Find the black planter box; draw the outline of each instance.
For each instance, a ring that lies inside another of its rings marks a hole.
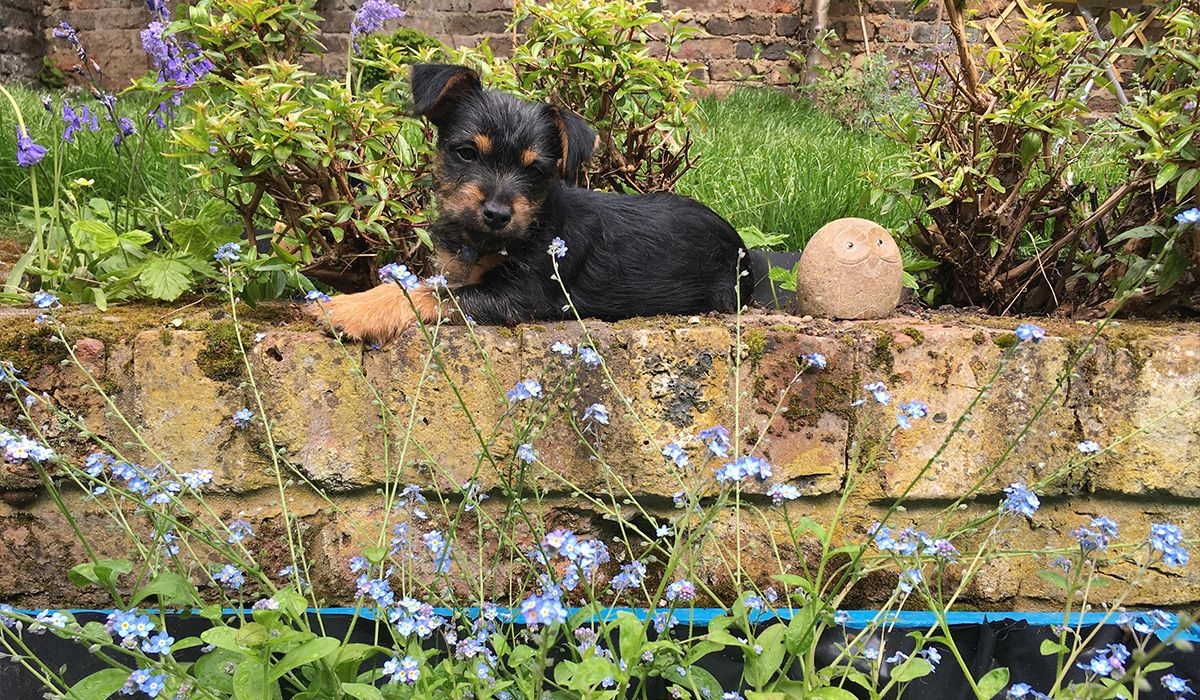
[[[1052,632],[1053,621],[1061,621],[1061,616],[1034,614],[968,614],[951,615],[951,634],[973,677],[978,678],[995,668],[1009,667],[1011,683],[1027,683],[1036,690],[1045,690],[1053,683],[1057,659],[1040,655],[1041,641],[1058,637]],[[50,633],[32,634],[26,631],[23,638],[33,653],[54,669],[64,668],[67,681],[73,683],[107,666],[80,645]],[[933,674],[911,681],[903,697],[915,699],[970,700],[974,698],[964,674],[948,651],[942,649],[942,660]],[[1182,651],[1168,647],[1153,660],[1172,662],[1173,668],[1148,675],[1152,687],[1138,696],[1145,700],[1173,700],[1175,695],[1165,690],[1158,679],[1167,672],[1187,680],[1193,688],[1200,689],[1200,651]],[[0,658],[0,697],[4,700],[41,700],[46,691],[32,675],[10,658]],[[902,614],[888,633],[874,633],[889,655],[899,651],[911,655],[915,643],[908,633],[928,629],[932,618],[929,614]],[[742,655],[739,649],[727,649],[704,657],[698,665],[711,673],[727,691],[741,688]],[[828,629],[817,646],[817,664],[835,659],[841,648],[875,616],[871,611],[854,613],[845,628]],[[168,614],[168,630],[177,639],[198,635],[212,624],[199,616]],[[352,619],[351,610],[321,611],[326,636],[344,637]],[[1132,650],[1133,642],[1126,630],[1109,623],[1099,629],[1091,648],[1102,648],[1111,643],[1124,643]],[[350,642],[373,643],[372,623],[361,614]],[[646,697],[666,698],[669,684],[659,677],[647,680]],[[106,612],[74,611],[75,618],[81,625],[92,620],[104,622]],[[693,633],[720,611],[695,611],[692,618]],[[1086,674],[1080,668],[1072,668],[1069,679],[1081,682]],[[191,649],[175,656],[181,660],[193,660],[199,649]],[[1085,631],[1095,628],[1098,615],[1083,619]],[[674,630],[681,636],[690,633],[685,625]],[[1192,629],[1185,638],[1194,642],[1198,640]],[[857,689],[849,683],[844,687],[852,693]],[[883,664],[882,675],[886,676],[889,665]],[[789,676],[800,678],[795,668]]]

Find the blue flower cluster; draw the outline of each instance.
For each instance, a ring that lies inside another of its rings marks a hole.
[[[1014,333],[1020,342],[1025,342],[1029,341],[1038,342],[1042,340],[1046,337],[1046,333],[1044,329],[1032,323],[1022,323],[1015,328]]]
[[[385,283],[394,283],[398,284],[407,291],[414,291],[420,288],[421,284],[419,278],[409,270],[405,264],[391,263],[380,268],[378,274],[381,281]]]
[[[1119,679],[1126,673],[1125,663],[1131,655],[1127,647],[1120,643],[1114,643],[1094,651],[1090,659],[1086,662],[1076,663],[1077,667],[1091,674],[1104,678]]]
[[[1178,567],[1186,565],[1190,559],[1189,555],[1182,545],[1183,537],[1180,527],[1169,523],[1152,523],[1150,528],[1149,543],[1153,550],[1161,553],[1163,563],[1171,567]]]
[[[175,116],[175,108],[182,104],[184,91],[194,86],[198,80],[216,68],[195,43],[181,40],[171,33],[164,13],[158,13],[158,19],[151,22],[140,34],[142,48],[150,58],[157,73],[157,81],[171,86],[170,97],[160,103],[150,114],[155,117],[158,128],[166,128],[167,119]],[[119,147],[124,136],[128,136],[123,128],[114,141],[114,146]]]
[[[610,554],[606,545],[599,539],[579,539],[573,531],[563,528],[558,528],[545,535],[539,548],[530,553],[530,558],[545,566],[553,566],[555,557],[560,557],[568,562],[565,570],[558,584],[563,590],[573,591],[581,581],[592,582],[599,571],[599,567],[610,560]]]
[[[669,601],[673,602],[678,601],[689,601],[694,600],[696,593],[695,585],[685,579],[671,583],[665,591],[665,598]]]
[[[1116,522],[1104,516],[1097,516],[1092,519],[1089,527],[1082,527],[1074,529],[1071,534],[1080,544],[1082,550],[1086,553],[1106,550],[1108,546],[1118,535],[1118,526]]]
[[[610,421],[610,417],[607,407],[602,403],[594,403],[585,409],[582,418],[583,422],[591,422],[605,425],[609,425]]]
[[[406,14],[404,10],[386,0],[365,0],[355,13],[351,22],[350,29],[352,42],[355,52],[361,54],[361,50],[357,41],[358,37],[378,32],[383,28],[386,22],[403,18]]]
[[[121,692],[126,695],[133,695],[140,691],[152,698],[157,697],[165,688],[166,674],[153,674],[149,669],[137,669],[131,673]]]
[[[411,656],[406,656],[402,659],[394,657],[383,664],[383,673],[390,677],[388,683],[394,683],[399,682],[410,685],[414,685],[420,676],[419,661]]]
[[[0,449],[3,449],[5,460],[10,463],[31,462],[41,463],[53,459],[55,455],[53,450],[30,438],[20,433],[15,433],[0,429]]]
[[[1175,216],[1176,222],[1181,226],[1187,227],[1196,226],[1200,226],[1200,208],[1193,207],[1180,213]]]
[[[622,591],[640,587],[642,584],[647,571],[646,565],[639,560],[635,560],[622,566],[620,572],[612,579],[611,584],[614,591]]]
[[[522,601],[520,610],[526,624],[532,626],[549,626],[564,623],[569,613],[562,602],[562,591],[557,586],[549,585],[543,588],[542,595],[532,594]]]
[[[107,492],[114,478],[121,481],[123,489],[142,498],[147,505],[164,505],[172,502],[184,487],[180,482],[167,478],[168,473],[165,467],[161,465],[153,468],[148,468],[115,459],[107,454],[96,452],[85,458],[85,472],[97,484],[92,491],[92,495],[97,496]],[[211,482],[212,477],[211,470],[198,470],[181,476],[185,482],[199,484]]]
[[[565,257],[567,253],[567,247],[564,240],[556,236],[551,242],[547,250],[547,253],[556,259],[561,259]]]
[[[506,392],[506,396],[510,403],[531,399],[540,398],[543,392],[542,385],[536,379],[526,379],[518,382],[509,390]]]
[[[1034,515],[1040,506],[1040,499],[1022,482],[1015,482],[1004,489],[1006,497],[1002,504],[1003,511],[1030,517]]]
[[[717,469],[715,475],[718,483],[734,483],[748,477],[755,477],[764,481],[773,475],[773,468],[767,460],[754,456],[747,455],[739,457]]]
[[[716,425],[701,431],[697,436],[697,439],[704,442],[710,454],[715,457],[725,459],[729,457],[730,441],[730,437],[727,429],[721,425]]]
[[[958,549],[946,538],[932,538],[925,532],[908,526],[895,531],[877,521],[868,529],[868,533],[873,539],[875,546],[882,552],[887,552],[906,557],[919,556],[931,556],[939,560],[950,562],[956,561],[959,555]]]

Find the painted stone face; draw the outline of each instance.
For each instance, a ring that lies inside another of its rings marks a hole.
[[[887,230],[872,221],[858,218],[846,218],[833,221],[823,227],[813,236],[804,250],[798,268],[797,288],[799,308],[802,314],[839,319],[868,319],[885,317],[891,314],[899,302],[903,280],[903,267],[899,248]]]

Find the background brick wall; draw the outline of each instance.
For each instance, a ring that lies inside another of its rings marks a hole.
[[[48,53],[54,63],[68,70],[75,60],[64,42],[51,38],[52,28],[64,20],[79,30],[82,41],[102,67],[112,87],[118,87],[149,67],[137,37],[151,17],[141,0],[0,0],[0,79],[33,79],[42,64],[42,56]],[[707,34],[691,41],[683,49],[682,58],[703,64],[705,78],[719,86],[744,82],[788,83],[793,72],[786,55],[791,51],[803,51],[809,42],[812,0],[661,0],[659,9],[688,13],[691,22]],[[898,55],[923,53],[945,40],[938,2],[914,15],[907,0],[832,0],[830,8],[830,27],[846,40],[847,49],[857,55],[883,50]],[[410,0],[405,4],[410,16],[403,22],[455,46],[475,43],[489,37],[502,55],[510,37],[504,31],[511,12],[511,0]],[[343,64],[349,24],[356,3],[351,0],[319,0],[317,10],[326,20],[322,38],[330,52],[317,65],[332,72]],[[993,15],[1006,5],[1002,0],[988,0],[983,13]]]

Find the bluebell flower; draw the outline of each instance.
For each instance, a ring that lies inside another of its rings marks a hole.
[[[1182,226],[1193,226],[1200,225],[1200,208],[1191,208],[1176,215],[1175,218],[1178,224]]]
[[[721,425],[716,425],[701,431],[696,437],[705,443],[709,451],[713,456],[724,459],[728,457],[730,446],[730,438],[727,429]]]
[[[52,35],[56,38],[63,39],[76,46],[80,44],[76,30],[70,25],[64,21],[60,21],[59,26],[52,30]]]
[[[1187,695],[1195,695],[1195,692],[1189,687],[1188,681],[1173,674],[1165,674],[1159,679],[1164,688],[1175,695],[1176,700],[1180,700]]]
[[[556,236],[551,242],[547,250],[547,253],[557,259],[563,259],[567,253],[567,247],[564,240]]]
[[[254,413],[245,407],[235,412],[232,417],[232,421],[235,427],[239,429],[245,429],[249,427],[254,418]]]
[[[17,161],[18,165],[23,168],[28,168],[38,164],[45,156],[47,152],[46,148],[38,144],[19,126],[16,129]]]
[[[86,128],[94,132],[100,129],[97,116],[86,105],[82,105],[77,111],[71,107],[69,100],[64,100],[62,107],[62,121],[66,125],[61,139],[70,143],[75,143],[75,133]]]
[[[589,421],[605,425],[609,425],[610,416],[605,405],[601,403],[594,403],[586,408],[581,419],[586,422]]]
[[[1001,506],[1005,511],[1022,515],[1026,517],[1032,517],[1040,506],[1040,499],[1022,482],[1015,482],[1003,490],[1007,495]]]
[[[532,463],[538,458],[531,444],[525,443],[519,446],[516,452],[518,458],[526,463]]]
[[[531,379],[520,380],[505,394],[511,404],[523,400],[538,398],[542,397],[542,386],[537,380]]]
[[[32,298],[32,302],[36,308],[43,309],[53,308],[61,305],[57,296],[45,291],[38,291],[33,294]]]
[[[601,363],[601,356],[592,347],[580,346],[578,351],[581,362],[590,368],[597,368]]]
[[[352,43],[356,53],[361,53],[357,38],[361,36],[379,32],[384,26],[386,22],[403,18],[406,14],[403,9],[385,0],[365,0],[353,15],[350,27]]]
[[[1025,342],[1029,341],[1038,342],[1045,338],[1046,334],[1044,329],[1032,323],[1021,323],[1014,329],[1014,333],[1020,342]]]
[[[214,255],[214,260],[221,263],[230,263],[237,262],[240,258],[241,252],[239,244],[235,242],[230,242],[222,245],[217,249]]]

